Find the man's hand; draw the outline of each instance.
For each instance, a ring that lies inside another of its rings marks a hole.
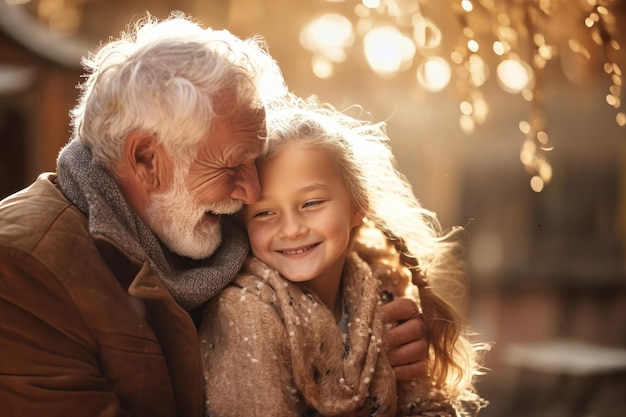
[[[414,301],[404,298],[399,298],[381,306],[382,319],[385,325],[400,323],[386,330],[384,336],[388,359],[394,370],[398,381],[405,381],[426,376],[428,371],[428,343],[425,325],[418,313],[417,306]]]

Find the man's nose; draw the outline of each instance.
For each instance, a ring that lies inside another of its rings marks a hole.
[[[240,200],[245,204],[251,204],[257,202],[260,197],[260,186],[256,167],[254,164],[241,168],[237,177],[230,195],[231,198]]]

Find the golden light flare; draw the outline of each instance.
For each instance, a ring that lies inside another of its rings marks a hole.
[[[582,0],[574,3],[561,0],[523,0],[517,1],[473,0],[454,0],[447,5],[459,25],[454,28],[441,26],[436,13],[430,15],[430,6],[440,6],[443,2],[407,0],[341,0],[342,15],[352,2],[353,15],[344,15],[350,24],[342,23],[343,30],[329,29],[312,31],[307,38],[310,42],[304,46],[319,56],[314,63],[314,73],[321,78],[332,77],[334,64],[338,66],[352,42],[361,42],[366,63],[374,73],[384,78],[390,78],[414,67],[418,87],[430,92],[438,92],[450,87],[455,89],[459,102],[459,126],[463,132],[470,134],[489,117],[489,103],[480,91],[493,74],[502,90],[519,96],[531,106],[530,117],[518,126],[525,140],[520,150],[520,159],[531,178],[530,187],[540,193],[552,180],[552,169],[548,156],[555,148],[544,120],[544,73],[552,63],[560,64],[565,77],[573,81],[581,75],[567,66],[599,55],[590,49],[594,44],[600,47],[605,58],[604,69],[611,83],[605,95],[607,105],[616,111],[615,121],[618,126],[626,126],[626,115],[622,98],[623,74],[614,56],[622,48],[616,37],[616,18],[611,8],[612,0]],[[555,24],[563,24],[564,16],[572,16],[573,7],[580,9],[579,17],[568,34],[561,30],[555,30]],[[342,40],[333,46],[323,37]],[[453,37],[452,42],[446,41],[446,37]]]

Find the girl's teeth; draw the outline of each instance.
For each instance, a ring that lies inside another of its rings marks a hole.
[[[304,252],[309,250],[310,248],[311,247],[306,247],[308,248],[305,248],[293,251],[284,251],[284,253],[288,255],[304,253]]]

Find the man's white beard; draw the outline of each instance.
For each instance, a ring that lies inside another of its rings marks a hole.
[[[159,238],[173,252],[183,256],[195,259],[203,259],[209,257],[217,250],[222,239],[222,234],[220,222],[209,223],[204,221],[205,213],[210,212],[217,214],[231,214],[237,212],[242,206],[242,202],[237,200],[229,199],[220,202],[199,206],[195,201],[184,181],[184,173],[180,170],[176,170],[173,184],[169,190],[153,194],[147,206],[146,212],[148,225]]]

